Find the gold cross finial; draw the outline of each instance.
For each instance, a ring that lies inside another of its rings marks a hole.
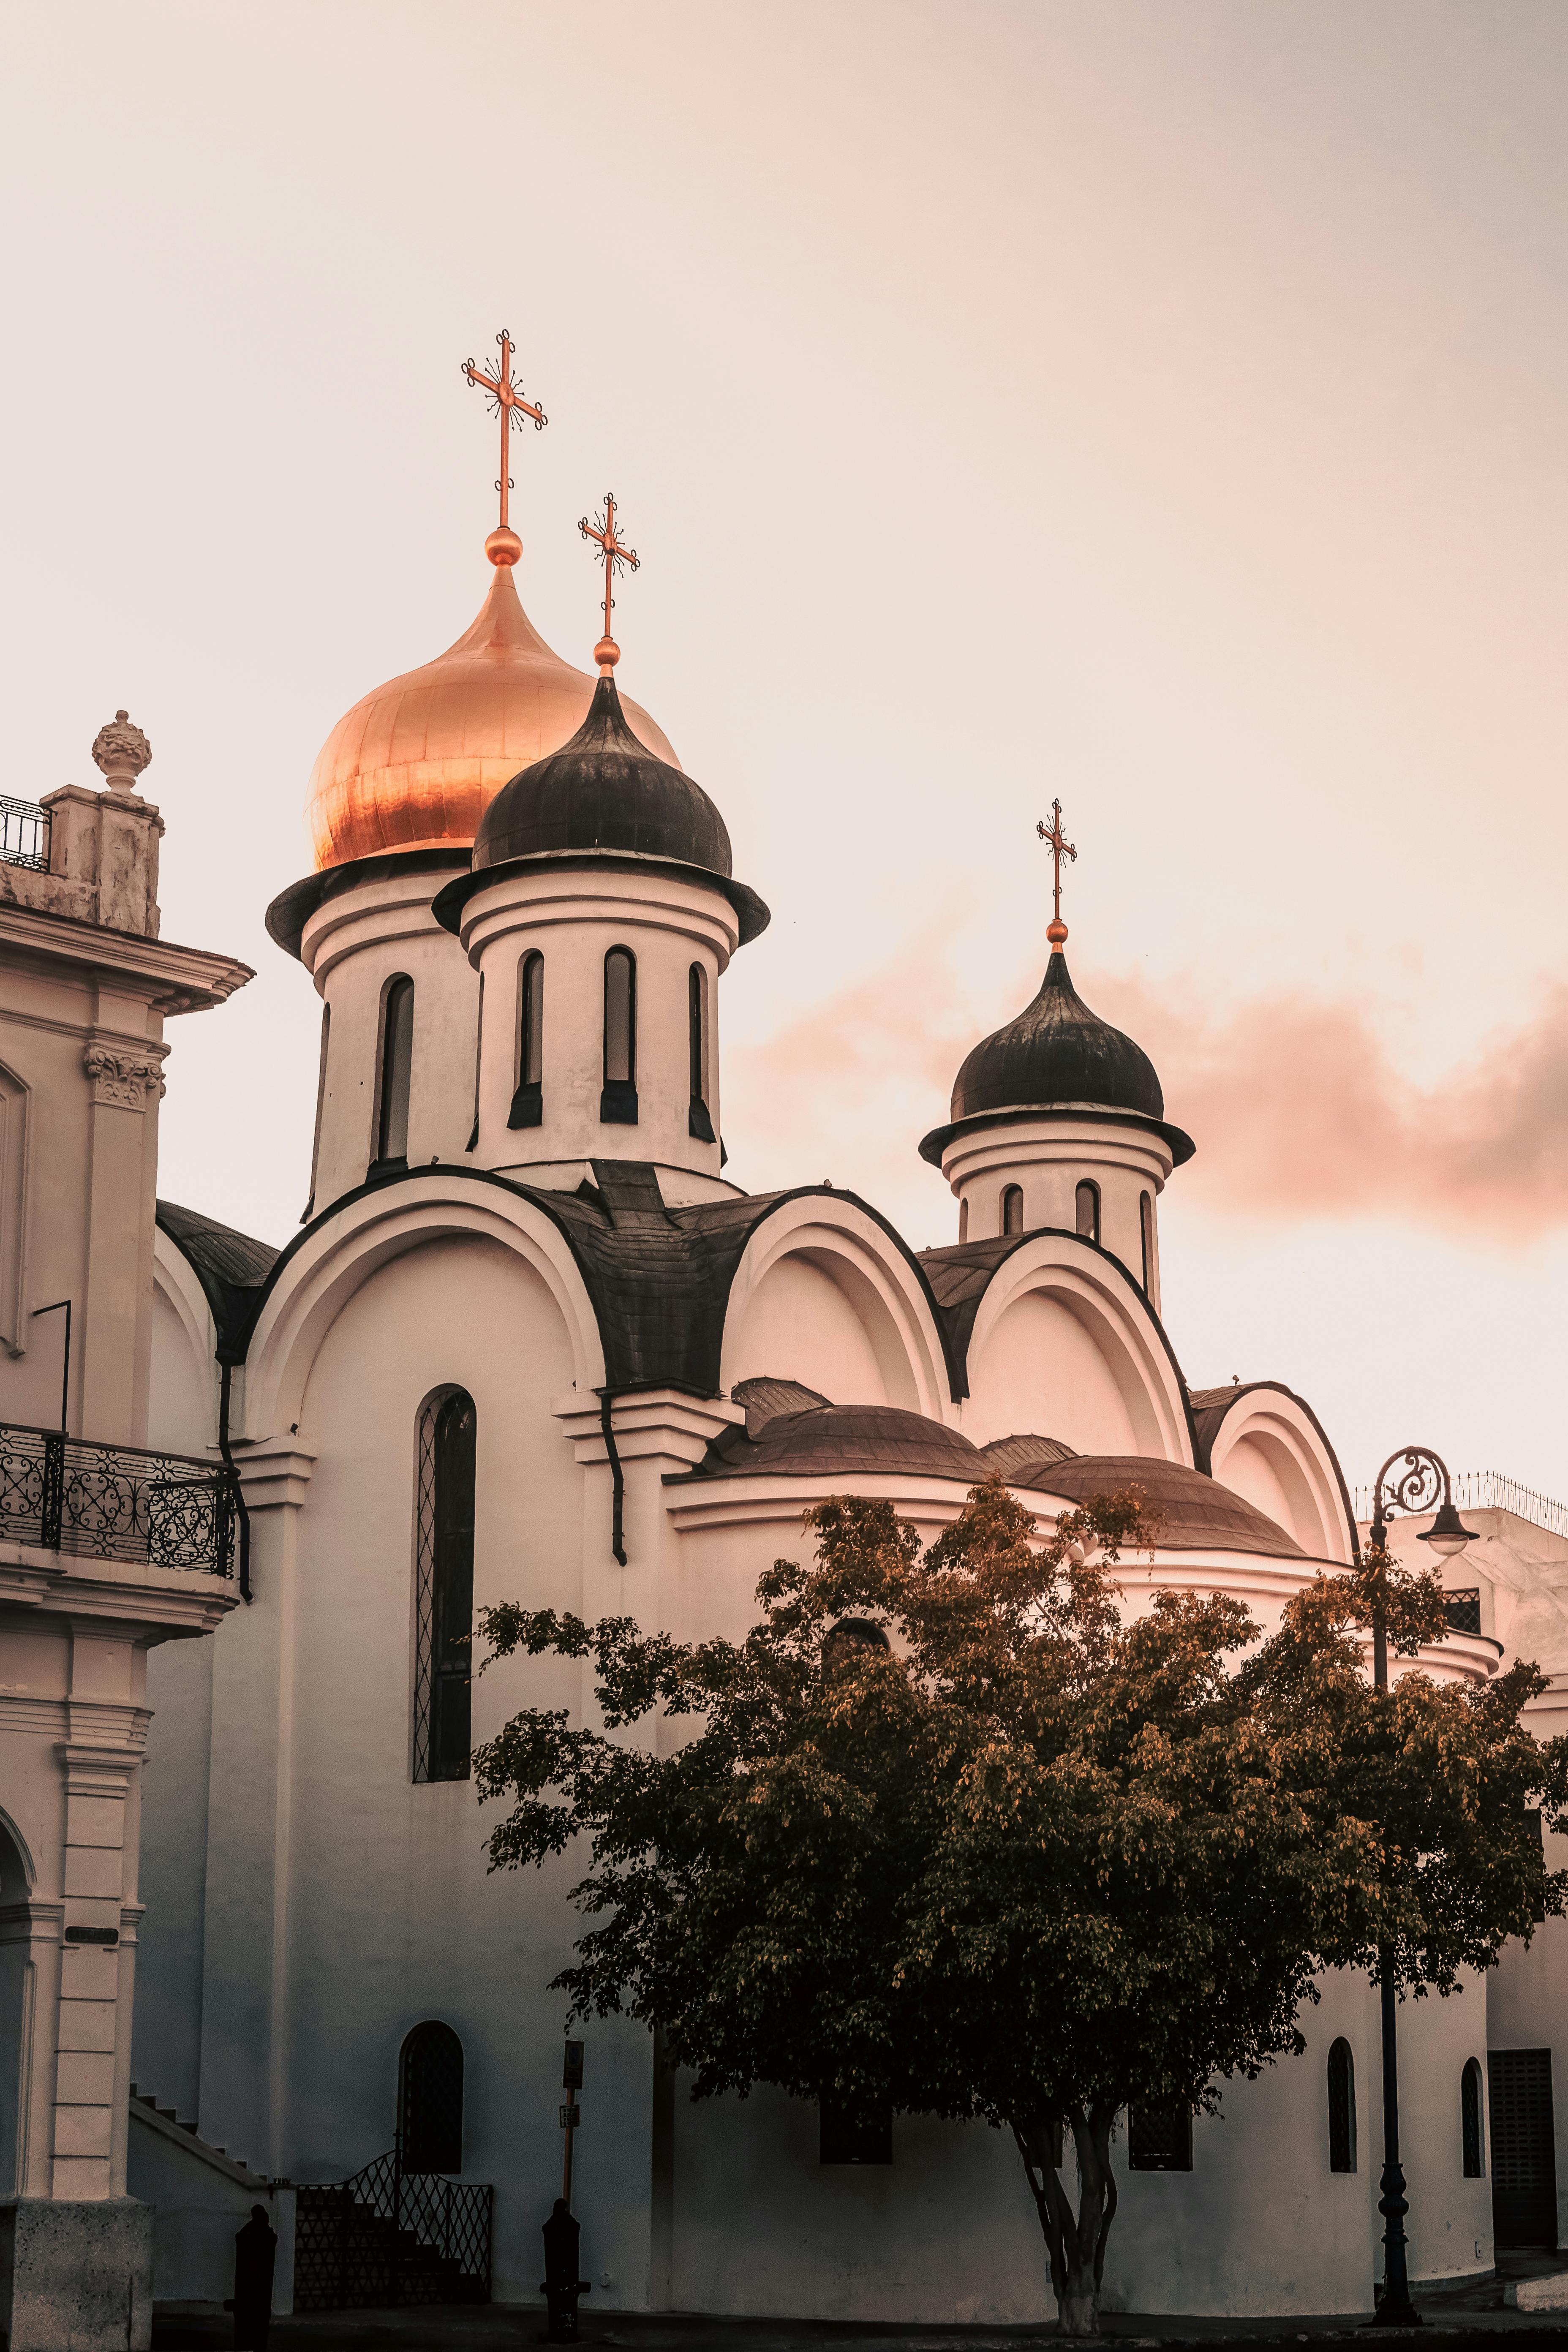
[[[471,358],[464,362],[461,371],[468,383],[486,391],[493,412],[499,414],[500,424],[500,472],[496,486],[500,495],[500,526],[486,541],[486,551],[494,565],[514,565],[521,552],[521,542],[509,524],[509,493],[512,484],[509,471],[510,430],[513,410],[532,419],[538,431],[548,422],[542,406],[528,402],[511,377],[511,361],[514,349],[509,331],[503,330],[496,338],[502,356],[493,373],[477,368]]]
[[[1053,920],[1047,927],[1047,938],[1055,953],[1059,950],[1068,936],[1067,926],[1061,921],[1061,863],[1064,856],[1076,862],[1077,853],[1076,846],[1068,842],[1062,828],[1062,811],[1059,800],[1054,800],[1052,820],[1048,827],[1043,821],[1037,824],[1037,834],[1050,847],[1053,857]]]
[[[621,541],[616,530],[616,502],[612,494],[606,493],[603,513],[593,525],[584,516],[580,521],[580,530],[584,538],[601,549],[605,570],[604,605],[604,634],[595,651],[601,677],[610,676],[619,657],[619,649],[611,634],[611,616],[613,609],[613,581],[618,568],[640,569],[638,555]]]

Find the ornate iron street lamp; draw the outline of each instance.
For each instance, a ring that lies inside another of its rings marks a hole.
[[[1384,2132],[1384,2155],[1378,2210],[1384,2216],[1384,2294],[1372,2326],[1407,2326],[1423,2324],[1410,2299],[1404,2221],[1408,2207],[1399,2152],[1395,1991],[1391,1952],[1385,1944],[1379,1951]],[[1409,1446],[1391,1455],[1379,1473],[1373,1489],[1368,1547],[1374,1555],[1384,1553],[1388,1518],[1398,1512],[1412,1516],[1433,1510],[1433,1526],[1417,1539],[1429,1543],[1439,1559],[1459,1554],[1475,1532],[1463,1528],[1453,1502],[1448,1471],[1439,1456],[1427,1448]],[[1381,1598],[1382,1570],[1373,1606],[1373,1681],[1379,1691],[1389,1687],[1386,1629]]]

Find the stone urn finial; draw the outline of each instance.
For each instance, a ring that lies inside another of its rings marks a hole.
[[[129,720],[128,712],[122,709],[116,712],[114,719],[101,727],[91,746],[91,757],[103,773],[109,790],[126,793],[136,789],[140,776],[151,761],[152,751],[149,740],[141,729]]]

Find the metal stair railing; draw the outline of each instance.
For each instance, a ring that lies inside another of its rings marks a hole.
[[[493,2185],[454,2180],[444,2175],[405,2172],[396,2145],[342,2182],[297,2187],[295,2306],[298,2310],[389,2308],[443,2304],[487,2304],[490,2299]]]

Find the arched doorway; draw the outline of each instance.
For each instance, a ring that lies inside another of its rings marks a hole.
[[[400,2053],[398,2142],[403,2173],[458,2174],[462,2171],[463,2049],[458,2034],[447,2024],[430,2020],[416,2026],[405,2038]]]

